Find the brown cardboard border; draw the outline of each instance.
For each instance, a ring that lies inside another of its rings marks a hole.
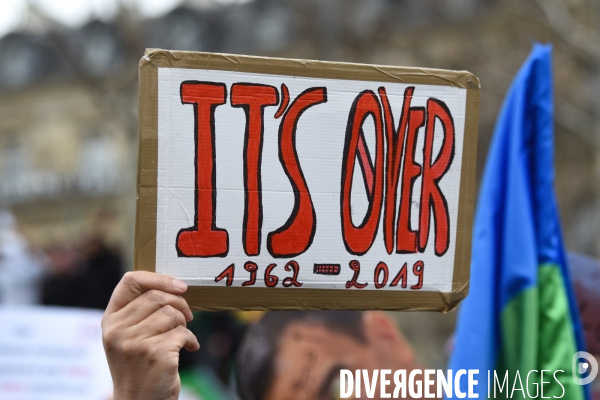
[[[434,292],[337,290],[331,289],[211,287],[190,287],[185,297],[192,308],[206,310],[330,309],[433,310],[446,312],[453,309],[468,294],[471,245],[471,235],[475,193],[475,173],[479,104],[479,79],[469,72],[315,61],[258,57],[223,54],[147,49],[139,64],[139,143],[136,226],[135,231],[134,270],[155,271],[156,243],[156,216],[158,137],[158,68],[181,68],[221,70],[321,78],[424,84],[461,87],[467,89],[465,132],[464,137],[459,209],[458,213],[455,264],[451,293]]]

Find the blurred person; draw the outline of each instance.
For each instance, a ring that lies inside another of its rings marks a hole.
[[[248,324],[242,320],[234,313],[223,311],[225,312],[195,312],[193,321],[187,326],[204,346],[197,353],[184,352],[180,353],[179,372],[194,369],[200,366],[210,369],[215,376],[226,385],[231,379],[236,354],[244,333]]]
[[[82,300],[81,306],[93,308],[105,309],[108,304],[113,291],[119,282],[123,274],[122,269],[122,259],[120,254],[115,250],[107,245],[105,241],[98,236],[93,236],[86,240],[83,247],[84,251],[85,272],[81,277],[81,283],[86,288],[87,294]]]
[[[396,325],[385,313],[373,311],[364,312],[350,311],[277,311],[267,313],[254,325],[250,328],[240,348],[237,361],[237,385],[239,394],[243,400],[271,400],[282,399],[299,400],[320,399],[327,400],[339,398],[341,369],[355,370],[368,369],[371,377],[374,369],[407,370],[407,377],[412,369],[423,369],[416,364],[413,350]],[[394,386],[393,380],[388,388],[388,393],[393,392]],[[380,392],[378,384],[374,399],[379,399]],[[360,393],[365,394],[365,389],[363,385]]]
[[[38,303],[40,299],[39,292],[40,283],[44,273],[43,263],[40,257],[33,253],[30,249],[27,240],[19,233],[17,223],[13,215],[7,211],[0,211],[0,304],[9,305],[21,305]]]
[[[238,392],[243,400],[310,399],[338,399],[340,369],[406,369],[408,374],[417,367],[414,352],[397,327],[383,312],[322,311],[267,312],[248,332],[239,352],[237,370]],[[196,337],[186,326],[194,317],[182,295],[188,290],[185,283],[167,276],[143,271],[128,272],[116,287],[102,321],[103,341],[114,384],[115,400],[144,399],[178,399],[181,387],[178,369],[180,350],[196,351],[201,347]]]
[[[65,246],[58,245],[51,248],[47,251],[49,262],[49,273],[44,279],[42,286],[42,304],[46,305],[61,306],[73,306],[77,305],[82,294],[82,289],[78,283],[77,278],[81,271],[83,262],[80,255]]]
[[[81,254],[63,247],[57,247],[49,251],[49,256],[52,262],[53,273],[46,278],[43,285],[43,305],[67,306],[88,308],[105,309],[112,293],[122,275],[122,262],[119,254],[107,246],[101,238],[94,236],[85,240],[81,246],[82,250]]]
[[[583,327],[583,331],[587,348],[586,351],[596,358],[596,360],[600,366],[600,260],[594,259],[585,255],[569,252],[568,257],[569,268],[572,278]],[[600,400],[600,379],[596,378],[591,384],[592,398],[595,400]]]

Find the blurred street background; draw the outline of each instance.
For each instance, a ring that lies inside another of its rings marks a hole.
[[[118,0],[71,1],[49,0],[1,0],[0,16],[0,304],[44,304],[104,309],[114,285],[132,265],[137,157],[137,66],[145,48],[218,52],[405,66],[467,70],[481,79],[478,173],[479,183],[497,113],[512,78],[536,41],[554,44],[556,172],[556,186],[567,249],[594,258],[600,258],[600,51],[600,2],[593,0],[437,0],[158,0],[154,1]],[[200,363],[210,368],[226,384],[230,378],[231,358],[244,327],[254,315],[206,313],[198,319],[197,331],[204,348],[199,356],[189,356],[189,365]],[[415,348],[422,363],[432,368],[446,368],[447,356],[442,349],[449,347],[456,314],[406,313],[395,315],[402,329]]]

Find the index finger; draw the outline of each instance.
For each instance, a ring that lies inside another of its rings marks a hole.
[[[107,306],[106,313],[113,313],[123,308],[133,300],[142,294],[150,290],[154,289],[169,293],[176,295],[181,295],[187,290],[187,286],[184,282],[177,280],[165,275],[144,271],[135,271],[133,272],[127,272],[123,277],[115,289]]]

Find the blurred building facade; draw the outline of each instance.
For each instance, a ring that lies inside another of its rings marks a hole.
[[[573,250],[600,257],[600,118],[594,114],[600,103],[596,94],[600,86],[600,53],[585,46],[579,36],[564,32],[598,32],[599,6],[585,0],[546,1],[490,0],[403,1],[387,0],[257,0],[224,6],[213,1],[189,0],[167,14],[156,19],[140,19],[134,10],[123,5],[113,22],[92,21],[77,29],[66,29],[33,8],[22,30],[0,39],[0,208],[11,209],[32,245],[43,248],[59,242],[73,242],[101,226],[109,240],[119,243],[129,258],[132,252],[134,218],[137,141],[137,63],[145,47],[220,52],[469,70],[479,76],[482,82],[479,165],[481,173],[498,109],[515,71],[526,57],[532,40],[555,43],[557,174],[557,189],[568,246]],[[562,26],[555,16],[563,12]]]

